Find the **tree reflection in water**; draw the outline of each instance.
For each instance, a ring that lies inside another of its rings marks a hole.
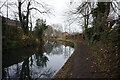
[[[30,79],[31,79],[29,66],[29,58],[25,60],[22,65],[22,69],[20,75],[20,80],[27,79],[25,78]]]
[[[44,50],[43,46],[44,44],[45,43],[41,42],[39,48],[38,46],[37,54],[35,54],[36,61],[35,59],[37,66],[42,67],[46,67],[47,64],[46,63],[48,60],[48,58],[43,54],[44,52],[43,48]],[[27,78],[27,79],[31,79],[30,73],[29,62],[31,62],[30,66],[31,65],[32,66],[33,65],[33,61],[32,56],[29,61],[29,58],[24,61],[22,65],[22,69],[20,74],[20,78],[21,80]]]
[[[55,72],[55,70],[52,70],[51,68],[47,70],[42,73],[39,77],[39,78],[43,77],[44,78],[51,78],[51,75],[52,77]]]
[[[45,43],[44,46],[44,52],[46,52],[49,56],[50,53],[55,54],[53,53],[51,52],[53,51],[57,48],[59,48],[59,50],[61,45],[57,42],[49,42],[49,41]],[[61,52],[61,51],[60,50],[60,52]],[[57,53],[58,55],[58,52]]]
[[[50,78],[55,75],[57,71],[61,68],[67,59],[73,51],[73,48],[71,48],[67,46],[65,46],[55,42],[48,42],[44,43],[40,43],[40,44],[37,48],[35,52],[37,54],[34,54],[30,57],[26,59],[22,62],[15,64],[9,67],[3,69],[3,76],[4,80],[6,77],[7,79],[10,78],[20,78],[21,80],[26,79],[31,79],[46,78]],[[70,49],[70,54],[69,52]],[[57,64],[58,63],[60,64]]]
[[[44,42],[41,42],[41,43],[38,49],[37,54],[35,54],[36,58],[36,62],[37,66],[43,67],[46,66],[46,61],[47,63],[48,59],[44,54]]]

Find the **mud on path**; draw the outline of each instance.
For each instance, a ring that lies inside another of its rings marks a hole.
[[[54,78],[103,78],[103,73],[99,72],[99,71],[93,64],[92,60],[90,56],[91,53],[88,47],[82,43],[80,42],[76,42],[77,46],[76,44],[75,50],[71,57],[70,57],[66,63],[62,68],[56,75]]]

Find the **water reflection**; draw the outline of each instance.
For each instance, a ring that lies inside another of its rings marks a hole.
[[[18,78],[22,80],[25,79],[31,79],[35,78],[33,79],[42,78],[50,78],[54,76],[61,68],[72,53],[73,53],[74,49],[68,46],[65,46],[60,44],[56,42],[49,42],[47,41],[46,43],[42,43],[36,48],[35,55],[34,53],[31,57],[27,58],[23,61],[5,68],[3,68],[3,79],[5,79]]]
[[[20,78],[21,80],[25,78],[31,79],[29,66],[29,59],[27,59],[23,62],[22,67],[20,74]]]
[[[41,66],[42,67],[46,66],[46,61],[47,63],[48,59],[43,53],[44,53],[44,43],[42,42],[38,48],[38,49],[35,55],[36,59],[36,62],[37,66]],[[31,59],[32,59],[32,58],[31,57]]]

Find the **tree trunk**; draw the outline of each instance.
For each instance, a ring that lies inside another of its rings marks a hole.
[[[23,23],[21,11],[21,7],[22,3],[20,2],[18,2],[18,9],[19,13],[18,11],[19,17],[20,22],[21,24],[22,29],[23,27]]]
[[[29,8],[30,6],[30,2],[29,2],[27,7],[27,11],[26,20],[26,34],[28,34],[29,28],[28,24],[29,22],[29,16],[30,12]]]

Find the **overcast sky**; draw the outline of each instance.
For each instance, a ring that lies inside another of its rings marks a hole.
[[[52,7],[54,14],[53,12],[54,16],[51,16],[49,20],[48,18],[48,23],[51,23],[49,24],[54,23],[63,23],[64,19],[62,18],[65,16],[62,16],[66,13],[65,12],[68,8],[68,3],[71,1],[69,0],[44,0],[46,3]],[[51,21],[51,19],[52,19],[52,20]]]
[[[50,16],[46,15],[40,15],[39,13],[33,12],[32,12],[34,16],[38,16],[32,19],[34,19],[33,22],[35,26],[35,19],[38,18],[42,18],[46,19],[47,24],[50,25],[54,24],[58,24],[62,25],[61,31],[62,29],[62,31],[66,31],[69,32],[67,31],[76,32],[76,31],[79,32],[81,31],[80,26],[76,25],[76,23],[71,25],[70,28],[70,30],[68,25],[67,18],[69,16],[65,16],[67,11],[70,9],[70,1],[72,0],[41,0],[50,6],[47,7],[52,9],[51,10],[52,14],[48,15]],[[2,11],[4,16],[6,16],[6,8],[2,8],[1,11]],[[11,11],[14,10],[12,11],[16,10],[14,8],[11,10],[9,10],[9,17],[12,18],[11,15],[12,15]],[[5,0],[0,0],[2,4]],[[11,1],[15,2],[15,0],[9,0],[7,1]],[[77,1],[79,0],[75,0]]]
[[[71,8],[70,3],[71,1],[78,2],[79,1],[80,3],[80,0],[41,0],[42,1],[49,5],[49,6],[47,7],[51,9],[51,13],[53,13],[48,16],[49,15],[41,15],[35,11],[32,11],[33,16],[35,16],[37,17],[33,18],[33,22],[35,26],[35,20],[38,18],[42,18],[46,19],[47,24],[50,25],[55,24],[59,24],[63,26],[60,28],[58,29],[60,29],[64,32],[65,31],[70,32],[68,31],[73,32],[81,32],[82,28],[82,26],[81,26],[77,23],[73,23],[70,27],[67,20],[67,18],[72,17],[70,16],[69,16],[65,13],[71,9],[75,7],[73,5]],[[14,17],[11,17],[12,13],[11,13],[13,9],[13,11],[17,11],[17,7],[15,10],[14,6],[12,10],[9,10],[9,17],[12,18]],[[2,11],[4,16],[6,16],[6,8],[2,8],[1,11]],[[4,0],[0,0],[0,3],[2,3],[6,1]],[[18,0],[8,0],[9,2],[12,1],[14,2]],[[40,0],[39,0],[36,1],[40,2]],[[39,7],[38,9],[40,9]],[[1,4],[0,5],[1,7]]]
[[[75,23],[70,26],[69,25],[67,21],[67,18],[70,16],[65,16],[68,14],[65,12],[69,11],[70,7],[70,4],[71,0],[42,0],[49,5],[52,10],[52,15],[48,16],[50,17],[46,16],[43,16],[43,18],[45,18],[47,22],[47,24],[51,25],[54,24],[61,24],[62,25],[61,30],[65,32],[65,31],[70,32],[81,32],[81,27],[79,26]],[[75,0],[77,1],[79,0]]]

